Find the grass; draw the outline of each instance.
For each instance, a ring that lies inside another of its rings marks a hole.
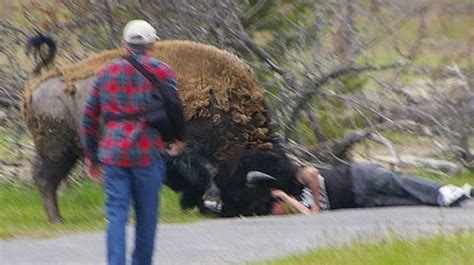
[[[51,224],[47,223],[40,196],[34,187],[22,184],[15,187],[3,184],[0,185],[0,238],[7,238],[27,235],[37,237],[45,237],[56,236],[65,233],[102,230],[105,226],[104,211],[104,192],[102,186],[94,184],[89,181],[86,181],[80,185],[75,184],[60,195],[59,202],[62,215],[65,221],[64,224]],[[179,206],[178,199],[178,194],[165,187],[161,195],[162,200],[161,215],[161,223],[179,223],[201,220],[205,218],[196,211],[182,211]]]
[[[393,265],[397,264],[412,265],[466,265],[473,264],[474,256],[474,232],[469,232],[448,236],[439,236],[413,241],[405,240],[398,238],[393,238],[375,243],[365,244],[360,242],[344,247],[333,247],[316,250],[303,254],[289,256],[278,260],[255,263],[261,265],[265,264],[270,265],[300,265],[307,264],[330,265]]]

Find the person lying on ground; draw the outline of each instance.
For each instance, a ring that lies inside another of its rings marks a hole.
[[[276,202],[272,206],[272,214],[282,214],[289,210],[307,214],[316,213],[322,210],[328,210],[344,208],[382,207],[393,206],[426,205],[444,207],[460,206],[474,194],[473,189],[469,184],[459,187],[452,185],[445,185],[417,177],[407,176],[384,168],[378,165],[354,163],[330,169],[317,169],[313,167],[302,167],[296,174],[297,182],[302,185],[302,192],[299,196],[294,197],[278,189],[272,189],[271,193]]]

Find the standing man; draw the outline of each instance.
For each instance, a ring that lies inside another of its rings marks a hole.
[[[136,215],[135,246],[131,264],[151,264],[154,247],[155,234],[159,215],[159,193],[165,177],[165,164],[162,158],[163,153],[174,157],[184,149],[184,143],[177,139],[165,148],[165,144],[161,139],[157,130],[149,126],[144,116],[145,104],[152,96],[153,86],[145,77],[126,60],[122,58],[113,61],[98,73],[85,104],[81,121],[81,142],[85,155],[85,161],[89,175],[95,183],[101,180],[103,171],[106,192],[107,244],[108,264],[121,265],[126,263],[126,239],[125,227],[128,219],[130,204],[133,200]],[[177,93],[177,84],[174,71],[167,65],[159,60],[149,56],[148,52],[157,38],[155,29],[144,20],[133,20],[126,25],[123,32],[123,39],[128,53],[156,77],[163,87]]]

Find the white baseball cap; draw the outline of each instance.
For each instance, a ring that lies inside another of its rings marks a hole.
[[[123,32],[123,38],[125,42],[132,44],[148,44],[156,41],[158,38],[156,34],[156,30],[147,22],[143,20],[131,20],[125,25]]]

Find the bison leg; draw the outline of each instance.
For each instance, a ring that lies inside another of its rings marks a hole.
[[[214,213],[220,213],[222,209],[222,202],[221,197],[220,190],[215,183],[212,177],[209,185],[208,185],[206,190],[202,198],[204,206],[209,210]]]
[[[41,157],[40,155],[36,155],[33,165],[33,177],[35,184],[39,190],[43,200],[43,204],[49,221],[51,223],[62,223],[62,218],[59,211],[57,200],[57,189],[62,179],[64,179],[74,165],[78,157],[74,154],[70,153],[65,155],[59,161],[53,161],[47,158]]]

